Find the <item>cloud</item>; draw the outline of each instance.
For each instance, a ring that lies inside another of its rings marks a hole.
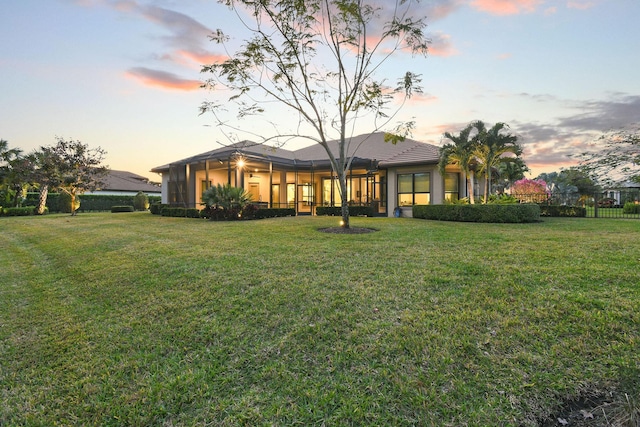
[[[428,54],[432,56],[441,57],[447,57],[455,55],[459,53],[457,49],[453,46],[450,35],[438,32],[434,34],[430,35],[431,42],[428,49]]]
[[[630,124],[640,122],[640,95],[632,95],[614,94],[614,99],[602,101],[589,101],[577,104],[576,107],[582,109],[582,113],[566,117],[560,119],[559,125],[563,127],[574,129],[591,130],[603,132],[608,130],[621,128]]]
[[[190,80],[181,78],[175,74],[159,70],[155,70],[143,67],[130,68],[126,73],[127,76],[139,81],[143,83],[144,85],[152,87],[159,87],[165,89],[188,91],[196,90],[200,89],[202,82],[197,80]]]
[[[470,5],[475,8],[481,11],[496,15],[511,15],[523,13],[529,13],[534,12],[537,6],[543,3],[543,0],[471,0]]]
[[[571,1],[567,1],[567,8],[571,8],[575,9],[584,10],[591,8],[595,6],[595,2],[593,1],[589,1],[583,0],[581,1],[575,0]]]
[[[606,131],[614,129],[620,129],[640,121],[640,95],[612,94],[611,99],[585,102],[563,102],[574,109],[581,111],[576,114],[560,117],[549,123],[540,123],[512,122],[512,129],[516,132],[524,146],[524,158],[528,165],[535,168],[544,167],[548,169],[553,166],[557,169],[577,164],[578,160],[576,156],[593,149],[592,142]],[[541,103],[558,102],[559,100],[547,95],[532,95],[524,93],[519,96]]]

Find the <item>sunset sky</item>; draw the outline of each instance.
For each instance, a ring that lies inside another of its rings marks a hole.
[[[200,73],[201,66],[222,55],[221,49],[207,38],[217,27],[240,39],[236,15],[212,0],[3,0],[0,4],[0,138],[27,152],[40,146],[54,144],[56,136],[75,140],[107,150],[106,164],[114,169],[131,171],[158,181],[159,176],[148,171],[154,167],[219,147],[227,141],[210,116],[198,114],[201,102],[216,99],[217,94],[198,88],[206,76]],[[417,120],[413,138],[441,146],[445,130],[456,133],[472,120],[507,123],[525,148],[524,160],[533,170],[532,177],[541,172],[557,171],[576,162],[569,155],[581,153],[601,132],[640,122],[640,0],[422,0],[420,14],[427,16],[430,53],[426,58],[391,57],[385,69],[392,81],[408,70],[421,74],[424,93],[406,105],[401,114]]]

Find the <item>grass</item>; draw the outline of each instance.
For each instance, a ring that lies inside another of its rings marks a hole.
[[[228,223],[154,216],[147,213],[0,218],[0,425],[201,426],[274,425],[329,426],[536,425],[568,400],[587,393],[616,393],[637,399],[640,386],[640,240],[637,220],[547,219],[540,223],[521,225],[448,223],[400,218],[352,218],[352,226],[377,228],[377,233],[354,235],[321,234],[317,228],[335,226],[336,218],[304,217]]]

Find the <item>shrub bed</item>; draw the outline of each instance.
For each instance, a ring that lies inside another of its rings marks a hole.
[[[507,204],[465,205],[462,204],[458,205],[417,205],[413,206],[413,218],[448,221],[493,223],[526,223],[539,221],[540,215],[540,206],[533,204]]]
[[[542,204],[544,205],[540,205],[540,216],[547,217],[586,217],[587,212],[586,208],[582,207],[559,205],[546,205]]]
[[[295,208],[262,208],[257,210],[255,217],[256,219],[260,219],[278,217],[295,216]]]
[[[129,205],[125,205],[123,206],[113,206],[111,207],[111,211],[112,213],[127,212],[134,212],[134,207]]]
[[[201,216],[199,210],[195,208],[173,207],[164,207],[161,211],[161,216],[172,217],[200,218]]]
[[[32,206],[25,207],[16,207],[4,208],[0,208],[0,215],[7,216],[29,216],[35,214],[35,208]]]
[[[371,206],[349,206],[349,212],[350,216],[366,216],[370,217],[374,216],[373,209]],[[316,215],[321,216],[342,216],[341,207],[332,207],[322,206],[316,208]]]

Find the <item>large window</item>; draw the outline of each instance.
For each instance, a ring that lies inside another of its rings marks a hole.
[[[459,199],[459,173],[446,173],[444,179],[444,183],[445,189],[444,197],[445,201],[453,202]]]
[[[399,174],[397,178],[398,206],[411,206],[417,204],[430,204],[430,173],[413,173],[411,174]]]

